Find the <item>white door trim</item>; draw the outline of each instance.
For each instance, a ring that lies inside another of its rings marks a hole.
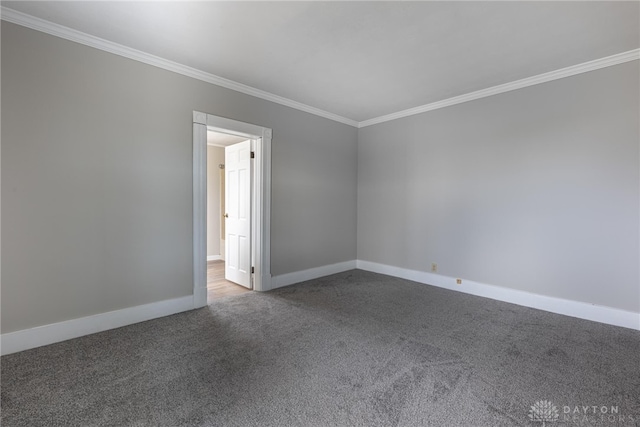
[[[252,224],[252,243],[251,256],[254,269],[253,282],[253,289],[257,291],[267,291],[271,289],[270,254],[271,149],[272,129],[196,111],[193,111],[193,246],[194,308],[207,306],[206,271],[206,228],[207,166],[206,162],[207,130],[219,131],[257,140],[253,167]]]

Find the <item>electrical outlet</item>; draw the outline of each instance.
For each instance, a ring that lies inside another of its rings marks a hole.
[[[431,266],[431,272],[435,272],[434,273],[438,271],[438,268],[437,263],[432,263]]]
[[[462,284],[462,279],[458,278],[457,277],[456,282],[458,285]]]

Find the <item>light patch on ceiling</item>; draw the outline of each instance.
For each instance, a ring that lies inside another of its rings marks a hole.
[[[207,144],[209,145],[225,147],[241,142],[246,141],[248,138],[212,131],[207,131]]]

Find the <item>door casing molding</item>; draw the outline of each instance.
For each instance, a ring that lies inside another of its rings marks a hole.
[[[253,289],[257,291],[267,291],[271,289],[270,252],[271,151],[272,129],[209,114],[193,110],[193,246],[194,308],[207,306],[206,270],[207,194],[207,130],[216,131],[245,137],[255,140],[253,167],[251,212],[252,217],[251,244],[251,261],[254,268],[253,281]]]

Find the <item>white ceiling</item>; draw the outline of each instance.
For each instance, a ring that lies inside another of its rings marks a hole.
[[[3,6],[173,61],[357,121],[362,121],[638,48],[640,44],[640,2],[630,2],[362,2],[48,2],[2,2]]]
[[[246,137],[241,137],[224,133],[212,131],[207,131],[207,145],[221,146],[225,147],[231,145],[248,140]]]

